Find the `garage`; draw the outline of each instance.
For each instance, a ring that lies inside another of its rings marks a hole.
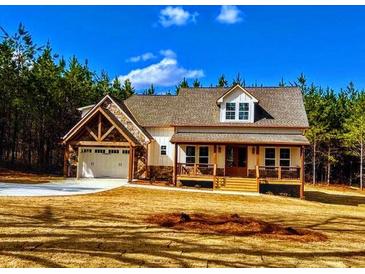
[[[78,173],[79,177],[86,178],[98,178],[102,177],[117,178],[128,178],[128,170],[129,148],[117,147],[79,147],[79,156]]]

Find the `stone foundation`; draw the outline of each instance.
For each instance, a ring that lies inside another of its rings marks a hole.
[[[148,166],[148,170],[149,176],[152,181],[159,180],[167,181],[172,182],[173,172],[173,167],[171,166]]]

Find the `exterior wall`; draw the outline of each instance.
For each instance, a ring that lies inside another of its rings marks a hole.
[[[173,166],[174,157],[175,145],[170,142],[170,140],[174,133],[174,128],[147,128],[146,129],[154,139],[148,146],[148,166]],[[162,145],[166,145],[166,155],[161,155],[160,150]]]
[[[228,120],[228,122],[247,123],[253,123],[254,121],[254,112],[255,104],[253,98],[252,98],[241,89],[241,88],[237,87],[237,89],[233,91],[225,97],[224,98],[222,103],[221,104],[220,119],[221,123],[226,121],[225,117],[226,103],[228,102],[237,103],[249,103],[249,119],[245,121],[238,120],[238,104],[236,106],[236,117],[237,121]]]
[[[290,148],[290,166],[296,166],[300,167],[301,165],[300,151],[300,147],[294,147],[280,146],[282,147],[276,146],[260,146],[260,157],[259,161],[260,165],[264,166],[265,164],[265,148],[267,147],[271,147],[276,149],[275,152],[275,166],[279,166],[280,156],[280,148]]]
[[[195,161],[195,163],[199,163],[199,147],[203,146],[204,147],[208,146],[209,148],[209,163],[213,163],[214,161],[213,157],[214,151],[214,146],[212,145],[179,145],[178,148],[178,163],[186,163],[186,146],[195,146],[196,150]],[[217,168],[224,168],[225,166],[225,146],[223,145],[217,145]]]

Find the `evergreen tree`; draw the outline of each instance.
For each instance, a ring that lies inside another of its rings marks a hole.
[[[225,78],[224,74],[222,74],[218,79],[218,83],[217,87],[222,87],[220,88],[226,87],[228,86],[228,82]]]
[[[200,88],[201,86],[201,84],[199,80],[197,79],[195,79],[193,83],[193,87],[196,88]]]
[[[181,88],[189,88],[189,85],[186,79],[184,77],[183,80],[175,87],[175,91],[176,95],[178,95],[180,91]]]
[[[239,85],[243,87],[247,86],[246,85],[245,80],[241,78],[241,77],[240,73],[238,73],[235,78],[232,82],[232,86]]]
[[[149,88],[145,90],[144,95],[155,95],[155,89],[153,84],[151,84]]]
[[[343,135],[344,140],[347,146],[351,149],[353,154],[358,157],[360,161],[359,170],[359,174],[360,188],[363,189],[363,167],[364,155],[365,133],[365,111],[364,113],[365,105],[365,94],[362,93],[355,97],[357,97],[352,109],[350,116],[346,120],[344,124],[345,133]]]
[[[124,82],[123,87],[122,85],[123,94],[125,94],[125,98],[123,99],[126,99],[133,95],[135,92],[135,90],[133,86],[132,85],[131,81],[128,79],[127,78]]]

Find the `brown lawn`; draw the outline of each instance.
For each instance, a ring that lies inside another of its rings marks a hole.
[[[0,167],[0,182],[13,183],[31,184],[40,183],[47,183],[51,181],[57,180],[64,179],[63,177],[59,176],[50,176],[49,174],[45,174],[27,173],[19,171],[11,170],[4,168]]]
[[[206,193],[199,193],[129,188],[121,188],[103,193],[81,196],[55,197],[0,197],[0,267],[7,267],[365,267],[365,196],[359,194],[322,191],[308,187],[306,194],[309,201],[289,198],[268,196],[236,196]],[[275,224],[284,227],[314,231],[326,236],[329,240],[321,241],[307,242],[250,234],[240,236],[201,230],[184,230],[160,226],[147,221],[152,216],[158,214],[181,213],[182,211],[194,217],[196,214],[224,216],[238,216]]]

